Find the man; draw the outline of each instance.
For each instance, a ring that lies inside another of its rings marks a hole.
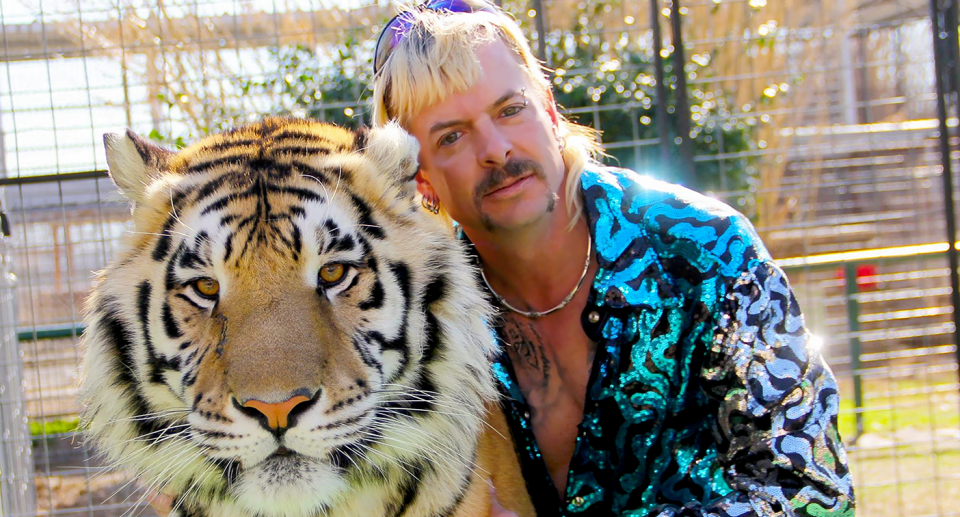
[[[836,424],[838,397],[834,378],[810,343],[800,312],[782,271],[774,263],[746,219],[725,205],[682,188],[597,164],[593,132],[566,120],[557,110],[548,81],[515,23],[494,7],[473,0],[439,0],[394,18],[380,36],[375,57],[374,116],[377,125],[396,118],[421,143],[418,185],[425,208],[457,221],[460,235],[473,245],[485,286],[503,311],[496,328],[505,352],[495,365],[528,487],[542,515],[852,515],[855,500]]]

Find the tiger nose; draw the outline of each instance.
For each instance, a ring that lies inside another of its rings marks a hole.
[[[269,403],[254,399],[250,399],[242,404],[245,413],[258,418],[262,424],[266,421],[266,427],[273,432],[277,433],[281,433],[286,430],[290,423],[290,416],[296,407],[298,410],[305,409],[306,404],[312,400],[304,395],[296,395],[283,402],[275,403]],[[298,408],[302,403],[304,406]]]

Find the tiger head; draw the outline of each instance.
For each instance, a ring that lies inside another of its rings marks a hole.
[[[417,142],[395,125],[356,133],[318,122],[272,118],[204,139],[174,154],[130,132],[104,136],[111,177],[132,206],[133,226],[123,249],[100,275],[86,306],[81,398],[82,416],[94,444],[115,466],[132,471],[147,487],[176,495],[176,506],[213,515],[317,515],[348,506],[351,494],[383,492],[384,505],[390,504],[387,486],[431,477],[465,484],[485,402],[496,396],[488,361],[495,348],[485,323],[490,314],[466,255],[450,231],[414,203]]]

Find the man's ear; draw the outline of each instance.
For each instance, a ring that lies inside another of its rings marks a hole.
[[[560,124],[559,112],[555,100],[552,89],[548,87],[549,88],[545,88],[545,108],[552,122],[555,129],[559,130]]]
[[[436,198],[436,193],[432,185],[429,181],[424,174],[422,170],[419,170],[415,178],[416,184],[416,191],[424,197],[432,198]]]
[[[360,129],[356,134],[357,149],[372,161],[377,173],[387,180],[388,184],[398,188],[400,197],[410,200],[414,198],[417,188],[416,178],[419,170],[418,162],[419,144],[414,137],[402,129],[398,123],[391,121],[385,125],[371,129]]]
[[[144,202],[146,187],[159,176],[173,152],[158,146],[128,129],[125,133],[108,133],[104,135],[104,140],[110,177],[124,196],[135,205]]]

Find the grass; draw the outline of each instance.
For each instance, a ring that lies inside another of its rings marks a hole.
[[[864,403],[862,408],[863,434],[856,437],[856,416],[852,379],[840,379],[841,397],[839,427],[847,447],[849,464],[854,481],[857,500],[856,514],[860,517],[914,517],[960,515],[960,398],[958,394],[956,371],[925,375],[863,380]]]
[[[39,438],[50,435],[59,434],[76,431],[80,426],[79,418],[71,419],[58,419],[47,421],[33,421],[29,422],[30,431],[32,438]]]
[[[861,411],[864,433],[895,434],[906,429],[926,430],[940,428],[960,428],[960,402],[957,397],[957,392],[949,387],[955,382],[955,378],[941,384],[929,382],[925,380],[909,378],[905,379],[863,379],[864,405]],[[841,394],[839,422],[840,435],[846,440],[852,440],[856,433],[856,414],[853,395],[853,380],[846,379],[840,383]]]
[[[924,450],[910,450],[906,446],[885,450],[886,454],[878,455],[869,451],[852,450],[847,454],[855,482],[858,516],[882,517],[905,516],[948,515],[960,511],[960,449],[942,451]]]

